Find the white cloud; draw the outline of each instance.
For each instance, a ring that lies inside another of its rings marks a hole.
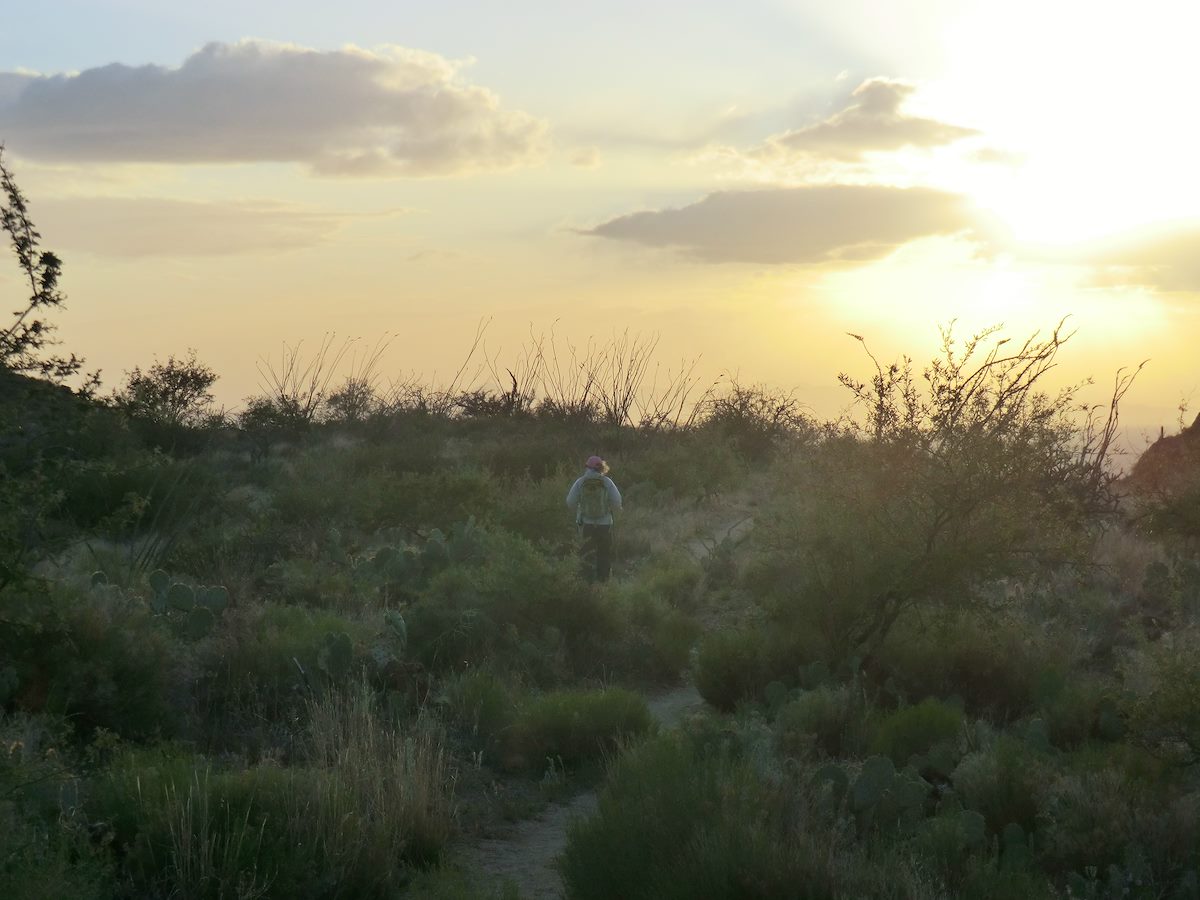
[[[902,108],[915,89],[912,85],[891,79],[875,78],[864,82],[852,93],[852,103],[821,122],[770,136],[763,144],[745,151],[728,151],[757,162],[772,163],[787,163],[805,159],[836,160],[846,162],[861,160],[867,153],[897,151],[908,147],[926,149],[946,145],[977,134],[974,130],[931,119],[906,114]]]
[[[880,186],[829,185],[715,193],[683,208],[638,212],[618,217],[584,232],[590,235],[679,250],[706,262],[788,263],[807,264],[873,259],[885,256],[905,242],[932,235],[951,234],[972,230],[976,224],[975,213],[961,196],[925,188],[904,189]]]
[[[112,64],[68,75],[41,76],[0,72],[0,131],[15,154],[45,160],[188,163],[297,162],[323,174],[390,176],[445,175],[526,165],[541,158],[546,141],[546,124],[528,114],[503,107],[495,93],[460,79],[461,65],[431,53],[397,47],[321,51],[259,41],[232,44],[211,43],[190,56],[177,68]]]

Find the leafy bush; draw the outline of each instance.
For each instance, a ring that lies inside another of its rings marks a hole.
[[[888,755],[897,765],[904,765],[913,755],[923,753],[937,744],[955,742],[962,730],[964,717],[961,709],[932,698],[927,698],[918,704],[902,708],[880,719],[876,727],[872,747],[874,752]]]
[[[852,685],[842,685],[835,687],[822,686],[802,693],[779,709],[774,724],[776,745],[785,755],[801,757],[815,749],[829,756],[857,756],[865,752],[870,712],[858,688]]]
[[[695,681],[697,688],[706,701],[721,710],[731,711],[742,701],[760,699],[768,684],[774,681],[792,685],[797,681],[800,666],[815,659],[807,634],[797,631],[748,629],[740,631],[721,631],[708,633],[700,643],[695,672]]]
[[[868,673],[875,682],[903,698],[960,696],[969,712],[1003,721],[1015,718],[1033,710],[1040,673],[1063,664],[1063,647],[1045,638],[1045,628],[1034,629],[1018,619],[969,614],[944,617],[930,628],[919,630],[901,622],[877,654]]]
[[[668,605],[664,600],[638,585],[624,591],[616,590],[613,601],[621,628],[609,657],[614,669],[624,678],[643,678],[652,682],[675,682],[688,665],[692,647],[700,631],[699,625],[690,616]]]
[[[1122,665],[1125,690],[1121,699],[1121,707],[1129,725],[1131,736],[1142,744],[1181,762],[1193,764],[1200,760],[1200,627],[1192,626],[1140,647],[1128,654]]]
[[[510,686],[498,676],[488,671],[473,670],[448,676],[443,683],[441,698],[450,719],[467,734],[472,744],[482,749],[497,747],[517,716],[517,701]]]
[[[534,698],[521,710],[506,740],[508,766],[517,768],[540,764],[548,758],[572,764],[596,758],[616,750],[622,741],[645,734],[653,728],[653,720],[644,699],[638,694],[617,687],[601,691],[557,691]]]
[[[1037,825],[1038,803],[1054,776],[1053,765],[1026,744],[1010,736],[1001,735],[985,748],[967,754],[953,771],[951,778],[954,788],[963,805],[982,814],[992,832],[998,834],[1008,823],[1016,823],[1028,831]]]
[[[598,673],[621,630],[616,608],[606,602],[602,590],[581,580],[572,561],[547,559],[526,541],[503,533],[488,533],[483,562],[469,566],[452,566],[434,577],[407,613],[411,652],[426,666],[438,669],[492,661],[527,674],[540,682],[558,680],[570,670],[578,674]]]
[[[185,658],[179,645],[140,599],[126,596],[117,588],[98,589],[82,593],[65,587],[40,596],[42,603],[17,627],[0,631],[0,649],[11,664],[16,686],[12,691],[16,705],[30,712],[48,711],[67,716],[84,736],[101,727],[132,739],[174,734],[182,725],[188,709],[185,687]]]
[[[324,611],[267,603],[240,606],[224,615],[226,626],[207,647],[202,648],[199,663],[205,674],[202,693],[212,714],[251,699],[266,713],[275,715],[294,706],[298,696],[305,690],[324,687],[332,682],[347,682],[354,671],[361,668],[363,654],[375,631],[368,623]],[[343,643],[351,655],[347,665],[332,668],[327,661],[331,642]]]
[[[646,742],[621,757],[600,797],[597,815],[571,824],[561,865],[569,896],[581,900],[621,897],[630,900],[704,898],[751,898],[920,897],[928,895],[921,879],[899,858],[857,852],[845,842],[846,834],[816,812],[820,807],[802,795],[800,785],[774,783],[761,777],[747,761],[692,749],[675,735]]]

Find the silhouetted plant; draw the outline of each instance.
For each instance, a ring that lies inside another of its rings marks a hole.
[[[173,427],[201,425],[210,415],[214,399],[210,389],[219,377],[213,370],[198,360],[194,349],[189,349],[186,357],[177,360],[173,354],[164,363],[156,360],[145,373],[138,367],[127,373],[124,386],[114,393],[113,401],[130,415],[156,425]]]
[[[28,299],[13,314],[15,321],[0,331],[0,365],[20,373],[35,375],[58,383],[80,372],[84,361],[73,354],[66,357],[45,354],[45,349],[57,343],[51,336],[56,327],[41,316],[44,312],[65,305],[65,296],[59,287],[62,262],[55,253],[39,249],[40,234],[29,219],[27,198],[19,190],[12,172],[3,161],[4,146],[0,143],[0,189],[5,197],[0,207],[0,227],[8,236],[29,289]],[[98,386],[99,372],[88,375],[84,390],[90,392]]]

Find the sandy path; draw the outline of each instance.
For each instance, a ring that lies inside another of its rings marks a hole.
[[[572,820],[590,815],[597,808],[597,794],[589,790],[565,802],[552,804],[536,817],[517,823],[510,834],[502,838],[480,840],[463,852],[460,861],[466,871],[478,876],[481,883],[498,886],[508,879],[516,884],[523,900],[559,900],[563,895],[563,884],[555,863],[566,846],[568,826]],[[674,728],[685,716],[702,708],[704,702],[694,687],[689,684],[646,698],[649,709],[662,729]]]

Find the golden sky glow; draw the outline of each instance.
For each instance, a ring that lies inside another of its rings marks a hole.
[[[64,342],[117,381],[122,370],[192,347],[221,373],[220,398],[233,407],[257,386],[256,358],[333,331],[369,341],[394,333],[385,363],[397,373],[452,371],[485,316],[491,351],[514,354],[530,331],[556,330],[577,340],[624,330],[659,334],[663,365],[699,356],[707,378],[724,369],[790,389],[824,416],[844,402],[834,375],[865,362],[847,331],[865,334],[880,357],[932,352],[939,324],[956,319],[964,332],[1003,322],[1014,335],[1051,327],[1066,314],[1077,329],[1060,377],[1108,383],[1117,367],[1151,359],[1126,404],[1126,421],[1150,431],[1174,421],[1177,402],[1197,391],[1200,210],[1193,63],[1200,13],[1181,3],[839,2],[759,0],[735,15],[717,2],[586,5],[539,3],[347,4],[218,2],[186,12],[144,2],[47,2],[19,34],[0,35],[0,134],[47,245],[65,257],[69,309],[58,318]],[[19,291],[14,272],[0,270],[0,294]]]

